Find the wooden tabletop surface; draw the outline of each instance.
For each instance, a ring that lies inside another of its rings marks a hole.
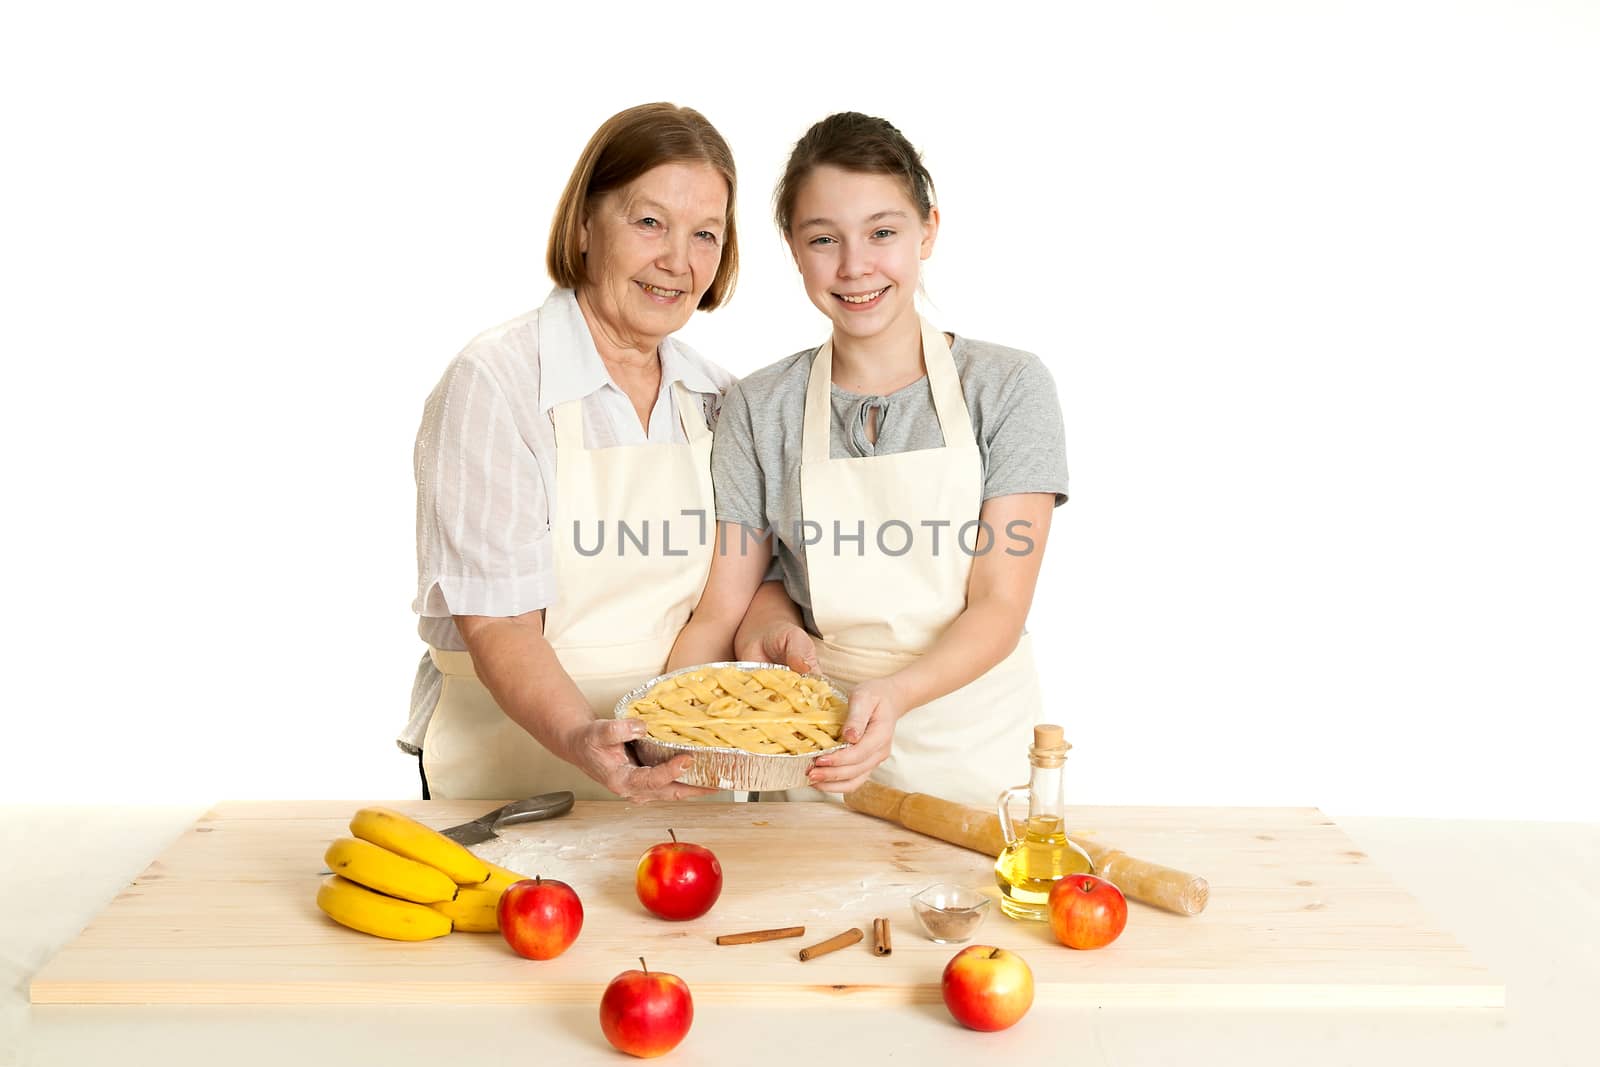
[[[989,1055],[1026,1056],[1072,1048],[1075,1063],[1229,1062],[1234,1063],[1382,1063],[1420,1056],[1448,1056],[1453,1063],[1592,1063],[1585,1019],[1591,990],[1599,986],[1600,827],[1573,824],[1354,818],[1335,820],[1374,865],[1410,894],[1431,926],[1448,932],[1508,988],[1506,1009],[1214,1008],[1127,1004],[1108,1007],[1042,1002],[1013,1030],[986,1036],[958,1029],[938,1002],[886,1006],[840,1002],[798,1026],[785,1004],[708,1002],[698,1007],[694,1031],[670,1062],[729,1062],[730,1051],[760,1046],[762,1064],[808,1063],[849,1054],[885,1062],[958,1063]],[[600,1037],[591,1004],[369,1005],[26,1005],[27,984],[205,811],[197,808],[51,808],[0,808],[0,827],[16,861],[2,873],[7,907],[0,914],[0,956],[9,980],[0,1005],[0,1062],[42,1063],[209,1063],[224,1050],[235,1064],[370,1058],[378,1047],[393,1066],[464,1055],[475,1063],[524,1063],[533,1054],[567,1063],[620,1063]]]

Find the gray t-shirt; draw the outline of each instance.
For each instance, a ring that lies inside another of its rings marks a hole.
[[[743,379],[725,394],[713,445],[712,468],[718,520],[775,533],[776,558],[768,579],[782,577],[790,597],[801,608],[808,630],[818,632],[811,611],[801,520],[800,479],[801,443],[805,396],[816,347],[796,353]],[[1057,506],[1066,501],[1068,485],[1063,422],[1053,379],[1039,358],[1029,353],[978,340],[956,337],[950,349],[981,455],[984,477],[983,500],[1016,493],[1055,493]],[[924,377],[886,396],[868,396],[831,388],[831,458],[880,456],[944,445],[928,379]],[[867,439],[868,412],[877,409],[876,444]]]

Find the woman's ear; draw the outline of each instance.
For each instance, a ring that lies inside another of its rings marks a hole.
[[[784,240],[786,247],[790,253],[792,261],[796,267],[797,271],[801,271],[797,252],[790,236],[786,234]]]
[[[578,238],[578,250],[581,255],[586,255],[589,247],[591,231],[596,212],[611,195],[607,193],[599,197],[586,197],[579,209],[577,234]]]
[[[930,208],[929,216],[922,224],[923,233],[919,255],[920,259],[925,260],[931,257],[937,237],[940,222],[939,209],[935,206]]]

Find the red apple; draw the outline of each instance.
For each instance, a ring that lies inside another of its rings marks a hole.
[[[530,959],[549,960],[561,955],[577,938],[583,924],[583,909],[580,899],[572,888],[564,882],[537,878],[516,881],[503,891],[497,907],[499,928],[507,943],[519,954]]]
[[[722,870],[714,854],[702,846],[678,841],[673,831],[669,830],[672,842],[654,845],[643,854],[636,869],[636,893],[645,908],[656,915],[669,920],[685,920],[697,918],[708,912],[719,897],[722,886]]]
[[[600,1005],[600,1023],[607,1040],[617,1049],[642,1058],[658,1057],[676,1047],[687,1033],[693,1021],[693,1004],[689,989],[680,977],[662,972],[649,972],[641,957],[641,970],[627,970],[612,980],[604,992]]]
[[[1009,951],[991,946],[970,946],[961,950],[948,963],[942,975],[942,993],[945,1004],[957,1021],[972,1029],[983,1031],[1002,1031],[1017,1022],[1029,1009],[1033,1000],[1033,981],[1030,968],[1021,957]]]
[[[1058,879],[1049,893],[1047,905],[1052,932],[1061,943],[1075,949],[1093,949],[1105,946],[1115,940],[1124,929],[1127,918],[1127,905],[1123,893],[1111,882],[1089,874],[1077,874]]]

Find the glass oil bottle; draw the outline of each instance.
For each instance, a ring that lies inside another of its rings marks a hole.
[[[1000,889],[1002,911],[1013,918],[1044,921],[1048,919],[1047,899],[1056,880],[1073,874],[1094,872],[1094,865],[1088,854],[1065,835],[1063,770],[1069,745],[1063,738],[1062,726],[1047,724],[1034,726],[1034,741],[1029,750],[1031,773],[1029,785],[1006,790],[998,799],[998,816],[1007,844],[995,863],[995,876]],[[1019,835],[1010,816],[1009,802],[1024,791],[1028,796],[1028,820]]]

